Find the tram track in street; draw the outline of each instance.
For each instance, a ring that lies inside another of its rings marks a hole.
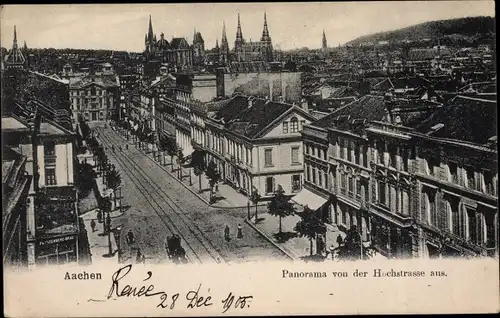
[[[186,245],[191,251],[197,263],[204,263],[199,254],[208,254],[211,260],[217,263],[225,261],[210,241],[196,225],[196,224],[178,212],[185,213],[184,209],[173,200],[147,173],[142,167],[127,156],[120,156],[115,153],[113,156],[117,163],[121,166],[124,173],[126,173],[132,182],[137,182],[136,189],[146,198],[150,198],[147,202],[172,234],[176,234],[180,236]],[[113,146],[118,143],[101,131],[100,138],[105,146]],[[170,215],[162,209],[162,203],[169,207],[172,212]],[[150,192],[143,189],[149,189],[158,195],[158,199]],[[140,177],[139,177],[131,170],[134,169]],[[178,222],[174,222],[173,218],[176,218]],[[190,259],[191,263],[194,260]],[[188,253],[185,254],[189,257]]]

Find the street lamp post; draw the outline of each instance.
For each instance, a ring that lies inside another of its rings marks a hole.
[[[333,244],[332,244],[329,249],[330,251],[332,262],[334,259],[334,249],[335,249]]]

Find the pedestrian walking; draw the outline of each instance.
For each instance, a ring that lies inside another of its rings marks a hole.
[[[241,224],[238,224],[237,229],[237,238],[241,238],[239,239],[243,238],[242,229]]]
[[[226,225],[224,231],[225,240],[228,241],[230,240],[230,230],[228,225]]]
[[[127,234],[127,241],[128,245],[132,245],[133,244],[135,240],[134,237],[134,232],[133,234],[132,230],[129,230]]]
[[[336,242],[337,241],[338,246],[341,246],[343,242],[343,240],[340,234],[337,236]]]
[[[137,249],[136,258],[136,264],[145,263],[145,256],[141,253],[140,249]]]
[[[96,224],[95,220],[93,219],[92,219],[90,224],[92,229],[92,232],[95,232]]]
[[[106,227],[107,231],[110,231],[111,229],[111,218],[109,214],[109,212],[106,218]]]

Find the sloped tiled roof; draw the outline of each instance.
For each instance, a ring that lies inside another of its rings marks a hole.
[[[261,99],[254,99],[251,107],[247,109],[237,116],[234,122],[229,125],[228,129],[232,130],[249,138],[255,138],[266,127],[294,106],[289,104],[271,102]]]
[[[263,99],[238,95],[228,100],[217,102],[222,106],[212,118],[217,119],[222,119],[226,125],[227,129],[241,135],[251,138],[256,138],[262,131],[266,127],[294,106],[290,104],[281,103],[269,101]],[[251,107],[249,107],[249,99],[251,99]]]
[[[172,38],[170,45],[170,49],[174,50],[181,49],[189,47],[185,38],[182,37]]]
[[[365,95],[359,99],[339,109],[315,122],[311,123],[312,126],[323,128],[327,128],[335,126],[334,119],[339,116],[350,116],[350,119],[354,119],[372,121],[379,121],[383,120],[385,113],[385,104],[383,96]]]
[[[496,101],[492,101],[461,96],[455,96],[450,102],[439,109],[428,118],[415,128],[417,131],[426,134],[432,131],[432,128],[438,124],[444,124],[442,128],[432,133],[432,136],[453,139],[480,144],[486,144],[490,138],[497,135],[497,105]]]

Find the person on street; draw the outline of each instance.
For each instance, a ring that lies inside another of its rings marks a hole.
[[[126,150],[128,150],[128,144],[126,144]]]
[[[97,214],[97,218],[99,223],[102,223],[103,221],[102,211],[99,210]]]
[[[139,248],[137,249],[136,258],[136,264],[139,264],[143,262],[143,256]]]
[[[111,229],[111,218],[109,214],[109,212],[106,218],[106,223],[108,231]]]
[[[238,224],[237,229],[237,238],[241,238],[239,239],[243,238],[242,229],[241,224]]]
[[[337,236],[336,242],[337,241],[338,246],[341,246],[343,242],[343,240],[340,234]]]
[[[95,232],[96,224],[95,220],[93,219],[92,219],[90,224],[92,229],[92,232]]]
[[[225,240],[228,241],[230,240],[230,230],[228,225],[226,225],[224,231]]]
[[[134,242],[134,235],[131,229],[130,229],[127,234],[127,241],[128,245],[132,245]]]

